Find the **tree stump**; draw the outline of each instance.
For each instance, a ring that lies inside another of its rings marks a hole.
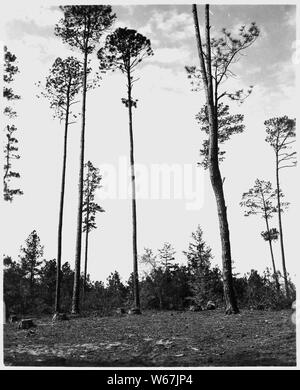
[[[34,324],[32,319],[23,319],[19,322],[18,327],[20,329],[28,329],[32,327],[36,327],[36,325]]]

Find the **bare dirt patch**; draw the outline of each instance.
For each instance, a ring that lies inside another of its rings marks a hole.
[[[141,367],[206,366],[296,366],[296,344],[295,325],[291,322],[291,311],[270,312],[266,311],[244,311],[237,315],[226,316],[222,310],[198,312],[145,312],[139,316],[126,315],[111,317],[83,317],[61,322],[52,322],[50,317],[35,320],[37,327],[31,330],[18,330],[15,324],[4,324],[4,360],[6,365],[29,366],[78,366],[123,367],[137,366]]]

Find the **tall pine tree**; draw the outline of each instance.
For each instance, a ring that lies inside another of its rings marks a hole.
[[[273,277],[276,283],[277,290],[279,291],[280,289],[273,251],[272,240],[275,238],[272,238],[272,232],[274,237],[275,230],[270,227],[269,221],[277,211],[278,204],[275,204],[277,197],[277,192],[273,190],[271,182],[257,179],[254,186],[247,192],[243,194],[241,203],[240,204],[245,210],[244,216],[256,215],[260,215],[265,220],[266,228],[266,232],[262,234],[264,239],[269,242],[269,245],[272,263],[273,271]],[[288,205],[280,200],[280,208],[282,209]],[[282,191],[280,194],[280,198],[284,197],[283,196]]]
[[[82,118],[80,146],[78,192],[77,225],[75,263],[74,284],[72,304],[72,313],[79,314],[80,292],[80,277],[81,255],[82,229],[83,186],[84,166],[85,140],[86,108],[86,99],[88,84],[88,60],[90,55],[94,52],[96,45],[98,45],[102,36],[111,26],[115,20],[115,16],[112,12],[111,6],[99,5],[81,5],[77,6],[61,6],[64,16],[55,27],[55,34],[62,38],[63,42],[67,43],[71,48],[79,50],[83,56],[83,76],[82,83],[83,87],[81,120]]]
[[[54,116],[59,118],[64,124],[63,160],[62,167],[61,186],[57,238],[58,242],[57,249],[56,285],[55,304],[54,312],[59,313],[60,309],[61,274],[62,240],[65,187],[67,154],[68,131],[72,116],[77,116],[71,112],[72,105],[76,103],[76,98],[82,85],[83,69],[82,64],[75,57],[69,57],[63,60],[59,56],[54,62],[50,70],[49,75],[46,79],[45,87],[44,85],[42,95],[48,99],[50,103],[50,107],[54,110]],[[38,86],[42,86],[40,82]]]
[[[274,150],[275,158],[275,172],[276,178],[277,200],[277,206],[280,244],[284,279],[287,299],[290,299],[290,295],[288,279],[288,274],[286,266],[286,262],[284,246],[283,231],[281,210],[280,203],[280,195],[281,191],[280,182],[280,170],[287,168],[296,166],[296,151],[293,150],[293,144],[295,143],[296,129],[296,120],[283,116],[284,117],[272,118],[266,121],[265,122],[267,136],[266,140]]]
[[[105,47],[98,50],[98,57],[100,61],[100,68],[120,69],[126,78],[127,84],[127,98],[122,98],[122,103],[128,108],[129,122],[130,153],[130,157],[132,200],[132,220],[133,232],[132,236],[133,256],[134,297],[134,307],[132,313],[140,314],[140,300],[139,287],[138,266],[137,243],[137,228],[136,205],[135,170],[134,144],[133,129],[133,117],[132,108],[137,106],[137,100],[133,99],[132,94],[133,84],[139,79],[134,79],[133,75],[138,65],[147,57],[153,55],[150,40],[135,30],[126,28],[119,28],[107,37]]]
[[[11,105],[16,100],[20,99],[19,95],[15,94],[11,86],[15,76],[19,71],[18,67],[16,63],[17,59],[16,56],[9,51],[5,45],[4,48],[4,74],[3,79],[4,83],[3,92],[3,96],[9,105],[4,108],[4,113],[7,118],[8,123],[6,124],[4,129],[6,137],[6,141],[4,149],[4,173],[3,180],[4,200],[11,202],[16,195],[21,195],[24,193],[18,188],[13,188],[12,183],[12,179],[20,178],[20,174],[13,169],[13,160],[17,160],[21,157],[18,152],[18,140],[16,136],[17,127],[13,124],[13,120],[17,117],[17,113]]]
[[[222,30],[222,36],[218,38],[211,37],[210,10],[208,3],[205,7],[205,42],[202,42],[198,18],[197,7],[194,3],[192,7],[197,47],[200,65],[201,84],[204,90],[207,108],[209,128],[208,159],[208,168],[217,206],[222,253],[223,276],[224,296],[226,304],[226,314],[234,314],[239,312],[233,284],[230,234],[223,185],[223,181],[219,166],[219,149],[218,145],[219,141],[218,132],[218,106],[222,99],[226,96],[231,99],[241,102],[245,99],[244,90],[239,90],[231,93],[222,88],[225,80],[232,76],[231,65],[239,59],[242,52],[247,48],[253,44],[259,35],[259,30],[254,22],[247,29],[245,25],[240,28],[237,36],[235,38],[230,32],[225,29]],[[251,93],[251,86],[247,93]]]

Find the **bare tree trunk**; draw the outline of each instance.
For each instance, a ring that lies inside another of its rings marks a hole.
[[[239,313],[233,286],[232,267],[230,237],[227,216],[227,211],[223,189],[223,183],[219,167],[218,154],[218,122],[216,106],[218,101],[214,102],[214,95],[211,70],[211,58],[210,35],[209,10],[209,5],[205,5],[206,33],[206,69],[204,58],[199,27],[196,5],[193,5],[193,11],[198,50],[202,75],[206,97],[209,121],[209,168],[210,178],[216,201],[218,214],[220,234],[222,249],[223,284],[226,314]]]
[[[81,131],[80,152],[80,165],[79,172],[78,195],[78,203],[77,226],[76,247],[75,262],[74,283],[73,287],[72,308],[72,314],[79,314],[80,290],[80,276],[81,254],[82,227],[82,218],[83,196],[83,185],[84,163],[85,130],[86,104],[87,82],[87,66],[88,54],[86,49],[84,56],[84,63],[83,86],[82,115],[82,127]]]
[[[30,283],[29,287],[30,301],[30,308],[31,312],[33,310],[34,300],[34,267],[31,263],[30,274],[29,283]]]
[[[286,267],[285,256],[284,248],[283,235],[282,223],[281,214],[280,190],[279,173],[279,164],[278,160],[279,160],[278,152],[276,152],[276,176],[277,196],[278,220],[279,224],[280,246],[281,250],[282,262],[283,273],[285,286],[286,296],[289,301],[290,299],[290,295],[288,283],[288,279]]]
[[[266,224],[267,231],[269,239],[269,244],[271,255],[273,270],[276,286],[278,292],[280,291],[280,287],[278,279],[278,275],[276,270],[274,257],[273,253],[272,242],[270,234],[270,230],[269,226],[268,217],[266,209],[266,205],[264,195],[262,189],[261,191],[261,195],[263,202],[264,212],[264,216]]]
[[[133,241],[133,272],[134,294],[134,308],[137,314],[140,313],[140,300],[139,291],[138,268],[137,245],[137,232],[136,209],[136,200],[135,177],[134,154],[133,126],[132,125],[132,99],[131,95],[132,83],[130,71],[127,72],[128,90],[128,100],[129,122],[130,150],[130,159],[131,173],[132,195],[132,209]]]
[[[224,297],[225,301],[226,310],[226,314],[235,314],[239,312],[237,305],[236,299],[233,286],[232,267],[231,252],[230,241],[230,237],[228,224],[227,217],[227,210],[224,197],[222,181],[219,169],[217,169],[215,165],[211,163],[210,171],[210,175],[212,186],[214,191],[217,204],[219,223],[222,251],[223,280]]]
[[[85,260],[84,271],[83,288],[83,300],[85,299],[86,283],[87,274],[87,270],[88,252],[88,235],[89,233],[87,228],[85,238]],[[87,217],[88,219],[88,214]]]
[[[60,313],[60,302],[61,280],[61,265],[62,243],[62,238],[63,216],[64,203],[65,185],[66,168],[67,150],[68,131],[69,113],[69,96],[70,84],[69,86],[67,96],[65,123],[64,141],[63,158],[62,176],[61,185],[60,206],[59,211],[58,234],[57,262],[56,277],[55,303],[55,307],[54,309],[55,313]]]
[[[83,289],[82,288],[83,294],[82,298],[84,301],[85,297],[86,279],[87,273],[87,269],[88,249],[88,244],[89,224],[89,202],[90,198],[89,187],[89,165],[87,165],[88,170],[87,173],[87,195],[86,214],[86,223],[85,228],[86,226],[85,245],[85,257],[84,270]]]
[[[270,235],[270,231],[269,226],[268,219],[269,218],[265,217],[266,224],[269,240],[268,239],[270,250],[271,256],[273,269],[273,273],[276,285],[276,288],[279,293],[280,289],[280,285],[279,284],[277,271],[276,269],[274,257],[272,245],[272,241]]]

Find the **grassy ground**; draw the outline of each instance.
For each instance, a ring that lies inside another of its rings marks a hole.
[[[240,315],[225,316],[222,310],[197,312],[145,312],[139,316],[122,315],[113,317],[84,317],[53,323],[49,317],[35,320],[37,327],[30,330],[18,330],[16,324],[4,324],[4,359],[6,365],[31,366],[76,366],[121,367],[138,366],[142,367],[157,366],[162,367],[183,366],[292,366],[296,364],[296,342],[295,327],[292,322],[290,311],[271,312],[267,311],[243,311]]]

